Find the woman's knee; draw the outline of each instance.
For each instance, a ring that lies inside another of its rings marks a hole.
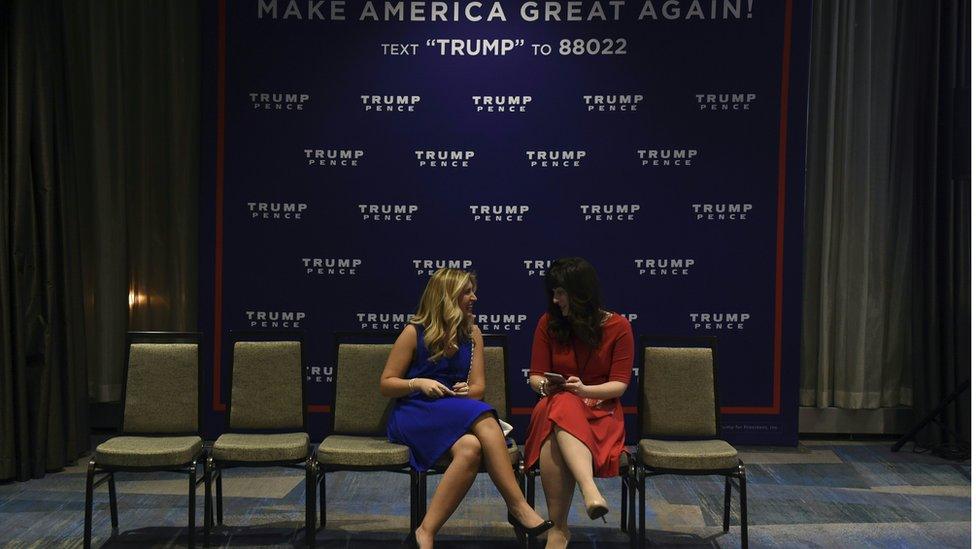
[[[471,463],[480,463],[482,456],[482,447],[478,438],[471,434],[467,434],[462,436],[454,446],[453,451],[453,458],[462,460]]]
[[[477,416],[472,424],[473,427],[478,428],[485,426],[498,426],[495,416],[491,411],[487,411]]]

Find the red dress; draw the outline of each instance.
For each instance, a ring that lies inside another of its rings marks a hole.
[[[593,455],[594,476],[599,477],[614,477],[619,475],[619,457],[624,448],[625,433],[623,409],[618,399],[608,399],[596,406],[588,406],[580,396],[566,392],[559,392],[553,395],[541,398],[533,410],[525,446],[527,468],[533,466],[539,459],[542,445],[550,434],[553,423],[584,443]],[[555,372],[567,377],[578,376],[586,386],[613,381],[629,384],[633,367],[634,341],[630,323],[619,314],[612,314],[603,326],[603,337],[598,349],[593,349],[575,339],[568,345],[560,345],[548,332],[548,312],[539,319],[534,337],[529,375],[542,375],[546,372]]]

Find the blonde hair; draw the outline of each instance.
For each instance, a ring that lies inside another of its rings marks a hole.
[[[468,283],[476,288],[476,276],[472,273],[463,270],[450,268],[441,268],[431,276],[423,293],[416,313],[411,317],[411,322],[424,326],[424,342],[428,350],[430,362],[436,362],[449,351],[457,352],[461,340],[467,340],[471,338],[473,319],[459,307],[458,300]]]

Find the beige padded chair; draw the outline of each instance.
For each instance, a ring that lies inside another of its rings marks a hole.
[[[307,410],[304,378],[302,334],[297,332],[231,332],[233,354],[229,375],[230,395],[225,416],[225,433],[218,437],[206,462],[211,479],[216,482],[216,524],[223,524],[222,501],[222,470],[234,467],[264,467],[275,466],[305,469],[306,473],[306,544],[314,543],[314,470],[307,431]]]
[[[118,509],[114,474],[119,471],[132,472],[172,471],[188,475],[188,545],[194,546],[196,485],[206,482],[206,471],[197,477],[197,462],[202,459],[204,446],[201,436],[201,376],[198,333],[150,332],[130,332],[128,336],[127,355],[123,378],[121,434],[97,446],[87,470],[85,500],[84,547],[91,547],[93,499],[93,489],[107,481],[109,486],[110,511],[113,537],[118,533]],[[106,475],[96,481],[95,476],[102,473]]]
[[[645,545],[645,513],[646,477],[668,474],[685,475],[720,475],[725,477],[725,499],[723,530],[729,531],[731,487],[733,478],[737,481],[740,500],[741,545],[748,548],[746,485],[746,471],[734,448],[720,437],[715,338],[643,338],[643,368],[640,381],[638,409],[641,438],[638,445],[634,469],[634,476],[639,496],[638,547]]]
[[[391,343],[361,343],[371,338],[392,339],[390,334],[337,334],[337,361],[335,371],[336,379],[331,432],[319,446],[315,455],[316,479],[319,488],[320,512],[319,528],[326,524],[325,473],[336,471],[390,471],[410,475],[411,529],[417,528],[417,477],[409,465],[409,447],[387,441],[387,416],[393,402],[379,394],[379,381],[392,347]]]
[[[508,421],[510,413],[508,393],[507,356],[506,338],[502,335],[491,335],[487,334],[483,336],[485,345],[484,351],[486,386],[482,400],[490,405],[495,409],[499,419]],[[432,474],[443,474],[451,462],[451,455],[447,453],[436,462],[430,471],[419,473],[418,481],[420,490],[418,495],[419,517],[421,522],[426,512],[426,476]],[[512,466],[519,486],[524,487],[525,482],[522,470],[522,454],[516,442],[509,437],[506,441]],[[481,471],[485,472],[483,465]]]

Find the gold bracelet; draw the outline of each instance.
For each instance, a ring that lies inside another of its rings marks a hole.
[[[408,378],[408,390],[412,391],[411,392],[415,390],[412,387],[412,383],[414,380],[414,378],[410,378],[409,380]]]

